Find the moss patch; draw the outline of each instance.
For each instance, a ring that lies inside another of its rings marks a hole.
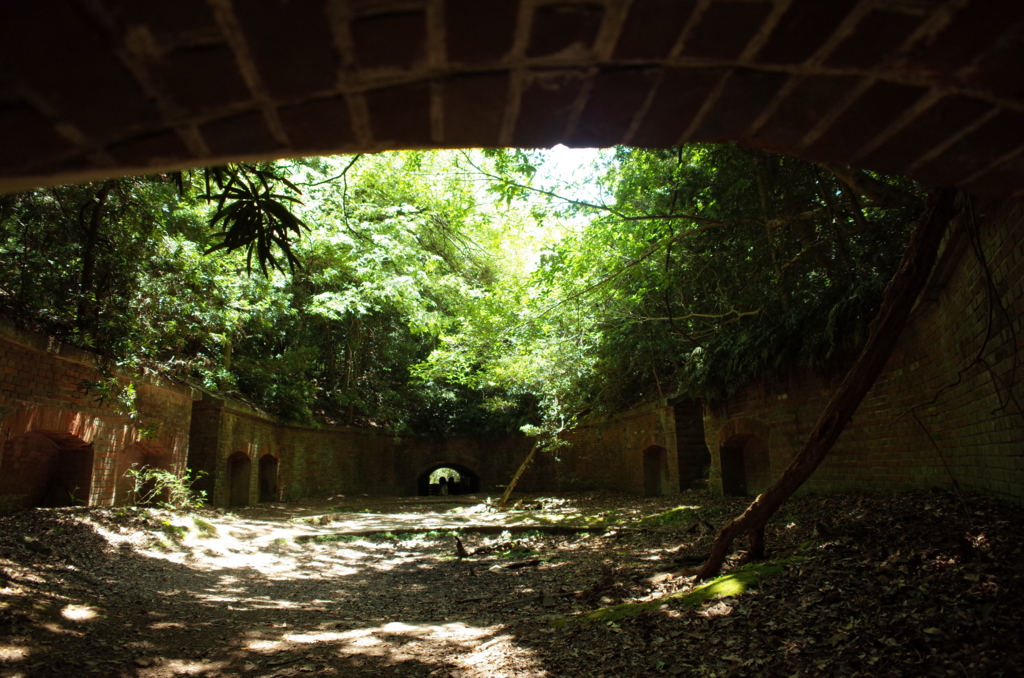
[[[694,589],[670,594],[656,600],[640,603],[624,603],[603,608],[580,616],[559,618],[552,621],[554,627],[563,627],[571,624],[609,622],[638,615],[646,611],[653,611],[670,601],[675,600],[683,606],[692,609],[699,608],[705,600],[738,596],[765,577],[774,575],[786,565],[803,559],[799,557],[795,556],[770,563],[752,563],[737,568]]]
[[[680,506],[664,512],[642,518],[640,524],[663,526],[677,526],[681,524],[691,522],[696,518],[697,514],[694,507],[686,506]]]
[[[774,563],[754,563],[739,567],[727,574],[719,577],[680,596],[682,605],[694,609],[700,607],[705,600],[717,598],[737,596],[745,592],[762,578],[775,574],[781,570],[783,565],[795,559],[790,558]]]

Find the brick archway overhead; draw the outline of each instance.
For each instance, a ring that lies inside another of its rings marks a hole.
[[[1024,3],[992,0],[190,0],[158,3],[129,0],[40,0],[6,4],[0,36],[0,190],[255,159],[391,149],[491,146],[671,146],[682,141],[733,141],[813,160],[906,174],[932,185],[958,185],[986,196],[1007,197],[1024,188]]]

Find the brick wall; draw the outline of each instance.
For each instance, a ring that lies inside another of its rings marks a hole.
[[[1018,73],[1024,43],[1024,4],[1010,0],[888,2],[821,0],[674,1],[668,0],[253,0],[167,3],[94,0],[87,2],[17,3],[0,24],[0,68],[12,78],[0,103],[0,191],[225,163],[229,161],[416,148],[521,146],[525,147],[630,145],[667,148],[685,141],[735,141],[816,161],[845,163],[999,197],[1011,196],[1024,183],[1024,96]]]
[[[110,505],[115,503],[119,477],[131,462],[143,457],[159,457],[163,466],[177,471],[184,468],[188,446],[193,389],[150,378],[136,380],[138,418],[132,419],[118,412],[83,389],[83,383],[102,380],[97,356],[3,324],[0,328],[0,456],[0,505],[8,508],[70,501],[92,505]],[[26,493],[17,488],[22,484],[34,488]],[[144,436],[144,426],[153,434]],[[60,462],[48,461],[52,456]]]
[[[1024,404],[1024,324],[1024,279],[1021,261],[1024,256],[1024,205],[1019,201],[1000,203],[973,202],[952,228],[934,272],[892,357],[829,456],[805,486],[805,491],[878,490],[958,486],[1024,503],[1024,416],[1017,403]],[[779,386],[750,386],[705,418],[707,442],[713,456],[711,487],[720,492],[723,487],[723,448],[757,439],[767,444],[771,479],[777,477],[801,447],[838,381],[804,375]],[[975,226],[994,290],[1006,313],[990,302],[985,273],[970,243]]]
[[[653,448],[665,449],[667,463],[660,484],[659,495],[677,492],[679,488],[679,462],[675,437],[675,409],[663,401],[657,404],[622,413],[605,420],[584,423],[564,435],[564,439],[571,444],[552,453],[542,453],[523,477],[521,487],[526,491],[611,489],[640,494],[646,494],[644,470],[644,451]]]
[[[274,481],[278,497],[285,499],[332,496],[337,494],[416,495],[423,475],[443,466],[464,470],[479,479],[480,490],[493,491],[508,483],[528,454],[533,441],[518,435],[484,438],[458,436],[442,439],[399,437],[378,430],[341,427],[307,428],[282,424],[240,403],[207,396],[194,404],[188,467],[208,473],[194,486],[207,492],[213,504],[224,507],[232,504],[229,459],[242,453],[249,459],[248,504],[259,500],[259,459],[270,454],[277,463]],[[644,451],[655,447],[665,451],[665,468],[659,479],[659,493],[671,493],[679,490],[675,407],[663,403],[580,427],[565,436],[572,445],[539,456],[519,482],[520,492],[550,492],[575,489],[616,489],[637,493],[645,493]]]

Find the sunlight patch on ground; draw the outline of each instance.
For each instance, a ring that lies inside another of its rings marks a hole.
[[[87,606],[71,604],[73,605],[66,605],[61,611],[61,615],[66,619],[74,621],[83,621],[95,618],[98,613],[94,608]]]
[[[331,645],[337,654],[348,657],[378,656],[396,664],[408,661],[431,663],[437,646],[444,646],[454,653],[452,660],[460,669],[463,675],[485,675],[479,672],[480,667],[487,666],[488,675],[497,675],[493,671],[507,672],[511,675],[523,671],[524,663],[532,663],[530,650],[516,646],[512,635],[498,635],[504,627],[500,625],[480,627],[461,622],[426,622],[422,623],[393,621],[376,626],[347,630],[330,630],[296,633],[284,635],[281,641],[309,646],[323,644]],[[246,647],[251,650],[265,652],[279,649],[279,644],[263,640],[252,640]]]
[[[5,644],[0,645],[0,661],[6,662],[24,661],[31,653],[31,649],[27,647]]]
[[[231,662],[223,661],[199,660],[192,661],[180,659],[174,659],[167,662],[160,667],[170,672],[170,675],[217,675],[211,672],[227,669]]]

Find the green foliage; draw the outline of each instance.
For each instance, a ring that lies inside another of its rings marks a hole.
[[[776,561],[763,563],[752,563],[735,568],[728,573],[692,589],[671,593],[655,600],[641,603],[624,603],[605,607],[577,617],[560,617],[553,620],[553,626],[560,627],[576,624],[602,623],[614,626],[615,621],[657,610],[667,603],[673,603],[690,608],[699,608],[705,601],[720,598],[741,596],[764,579],[778,573],[786,566],[800,561],[801,557],[790,557]]]
[[[459,166],[461,154],[406,153],[357,158],[338,158],[227,167],[169,177],[139,177],[0,197],[0,312],[18,323],[108,357],[108,380],[83,385],[100,403],[134,414],[126,376],[146,370],[190,381],[296,422],[387,427],[404,433],[516,428],[522,401],[494,416],[480,408],[489,393],[446,380],[424,381],[413,378],[410,368],[426,358],[467,297],[486,295],[486,285],[511,264],[496,255],[506,228]],[[266,275],[248,276],[254,257]]]
[[[496,386],[507,395],[531,395],[538,404],[534,432],[569,426],[582,414],[606,414],[669,396],[690,396],[715,402],[751,382],[786,379],[805,369],[823,373],[842,368],[866,338],[868,326],[921,207],[920,189],[910,181],[839,168],[830,168],[730,145],[692,145],[670,151],[621,148],[606,156],[589,185],[596,198],[538,188],[548,214],[574,222],[561,239],[548,246],[531,278],[493,287],[491,297],[466,314],[468,322],[446,337],[416,372],[425,378],[443,375],[472,386]],[[493,175],[494,182],[526,192],[523,174]]]
[[[320,544],[334,543],[339,542],[346,543],[357,542],[364,538],[357,535],[331,534],[324,535],[317,535],[310,537],[297,537],[296,541],[311,541]]]
[[[219,243],[208,249],[207,253],[225,249],[229,252],[244,248],[246,252],[246,268],[250,272],[254,253],[264,276],[268,275],[268,269],[281,269],[281,264],[274,253],[278,250],[282,253],[290,269],[294,270],[299,263],[292,250],[292,240],[309,227],[292,212],[288,203],[301,204],[297,196],[276,192],[280,184],[296,194],[301,193],[297,187],[269,164],[259,165],[240,164],[207,169],[206,173],[207,191],[202,197],[216,202],[216,211],[210,219],[210,226],[222,225],[222,230],[217,234],[221,239]],[[214,179],[220,192],[215,195],[210,189],[210,178]]]
[[[138,505],[155,505],[171,509],[185,511],[200,508],[205,504],[207,494],[203,491],[196,492],[192,488],[193,483],[206,474],[202,471],[194,472],[187,470],[181,476],[166,470],[143,465],[139,468],[134,468],[138,464],[134,464],[125,474],[133,482],[133,491]]]
[[[161,530],[164,535],[174,543],[179,545],[183,542],[189,531],[188,526],[174,524],[169,521],[163,521],[161,524]]]
[[[215,525],[196,516],[192,516],[192,521],[200,537],[205,538],[217,537],[217,530]]]
[[[0,196],[0,313],[20,324],[105,356],[105,379],[82,385],[95,399],[137,419],[131,378],[144,371],[161,373],[249,403],[291,421],[313,424],[368,426],[405,434],[501,433],[523,429],[557,458],[562,433],[585,415],[607,413],[668,396],[696,396],[714,402],[750,382],[785,379],[801,370],[836,371],[857,350],[920,207],[919,188],[907,180],[817,165],[732,146],[692,145],[666,152],[623,148],[598,154],[588,176],[552,181],[547,151],[516,150],[413,152],[237,165],[172,176],[135,177]],[[255,258],[263,275],[249,275]],[[159,434],[139,420],[148,437]]]

